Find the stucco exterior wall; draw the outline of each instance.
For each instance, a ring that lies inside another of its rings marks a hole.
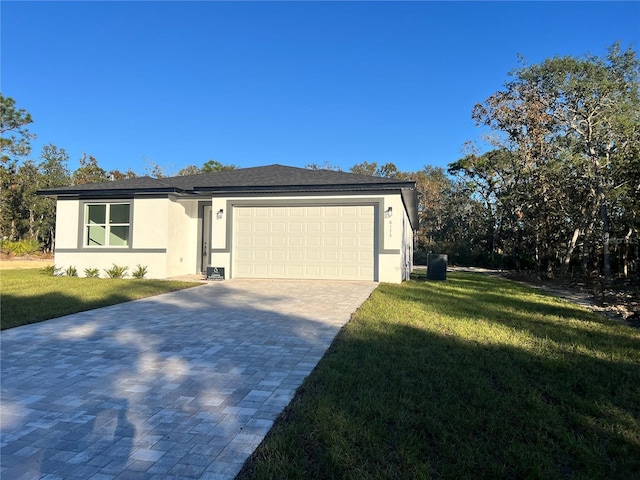
[[[110,268],[114,264],[128,267],[129,277],[138,264],[148,268],[147,278],[164,278],[168,277],[167,262],[168,204],[168,198],[137,198],[122,200],[132,203],[131,243],[128,248],[85,248],[82,243],[84,226],[83,209],[84,202],[80,200],[61,200],[57,201],[56,222],[56,240],[54,260],[56,266],[65,269],[70,266],[76,267],[79,276],[85,276],[84,270],[88,268],[99,268],[101,278],[106,276],[104,270]],[[99,203],[101,200],[92,200],[91,203]]]
[[[79,214],[80,204],[79,200],[58,200],[56,210],[56,229],[55,248],[78,248],[78,228],[82,228],[80,224]]]
[[[404,219],[406,215],[401,196],[399,194],[385,196],[384,209],[386,212],[390,206],[393,210],[389,213],[382,212],[384,231],[382,235],[384,239],[384,247],[380,250],[379,261],[379,277],[378,281],[382,282],[397,283],[401,283],[403,279],[403,262],[404,236]]]
[[[74,266],[77,270],[79,277],[85,277],[84,270],[87,268],[98,268],[100,278],[108,278],[104,270],[110,268],[115,264],[119,266],[128,266],[127,277],[131,277],[132,273],[138,264],[148,267],[148,271],[144,278],[166,278],[166,262],[164,253],[124,252],[72,252],[56,252],[54,261],[56,266],[65,269],[70,266]]]
[[[167,240],[169,221],[169,206],[170,202],[168,198],[137,198],[133,200],[133,221],[132,248],[137,249],[167,249]]]
[[[402,256],[403,280],[409,280],[413,269],[413,254],[414,250],[413,231],[408,215],[405,214],[403,220],[403,245]]]
[[[191,200],[169,200],[167,204],[167,237],[166,276],[170,277],[180,275],[195,274],[197,269],[198,243],[198,202]]]

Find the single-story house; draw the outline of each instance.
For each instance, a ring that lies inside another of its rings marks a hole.
[[[128,266],[130,273],[138,264],[148,268],[147,278],[161,278],[206,272],[208,267],[216,267],[216,272],[224,272],[224,278],[282,278],[363,280],[398,283],[410,277],[413,257],[413,233],[418,227],[417,200],[414,182],[325,170],[313,170],[277,165],[265,166],[166,178],[141,177],[103,183],[79,185],[43,190],[37,193],[57,198],[55,264],[63,269],[73,265],[81,276],[86,268],[97,268],[101,271],[114,265]]]

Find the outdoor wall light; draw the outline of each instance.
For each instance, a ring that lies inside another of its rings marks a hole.
[[[221,209],[216,212],[216,217],[217,219],[221,219],[223,215],[224,212],[223,209]]]
[[[392,215],[392,207],[388,207],[388,208],[384,213],[385,218],[390,218]]]

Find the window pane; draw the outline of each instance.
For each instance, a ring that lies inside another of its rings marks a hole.
[[[105,226],[87,226],[87,246],[105,246]]]
[[[87,205],[87,218],[86,223],[91,224],[106,224],[106,205]]]
[[[112,204],[110,207],[110,224],[117,223],[124,223],[129,224],[129,218],[130,204]]]
[[[109,244],[112,246],[128,246],[129,226],[112,226],[110,230]]]

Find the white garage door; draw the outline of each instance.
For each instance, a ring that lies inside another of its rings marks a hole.
[[[233,276],[248,278],[278,278],[374,280],[374,206],[294,206],[288,207],[235,207],[233,232],[234,238],[234,250]]]

